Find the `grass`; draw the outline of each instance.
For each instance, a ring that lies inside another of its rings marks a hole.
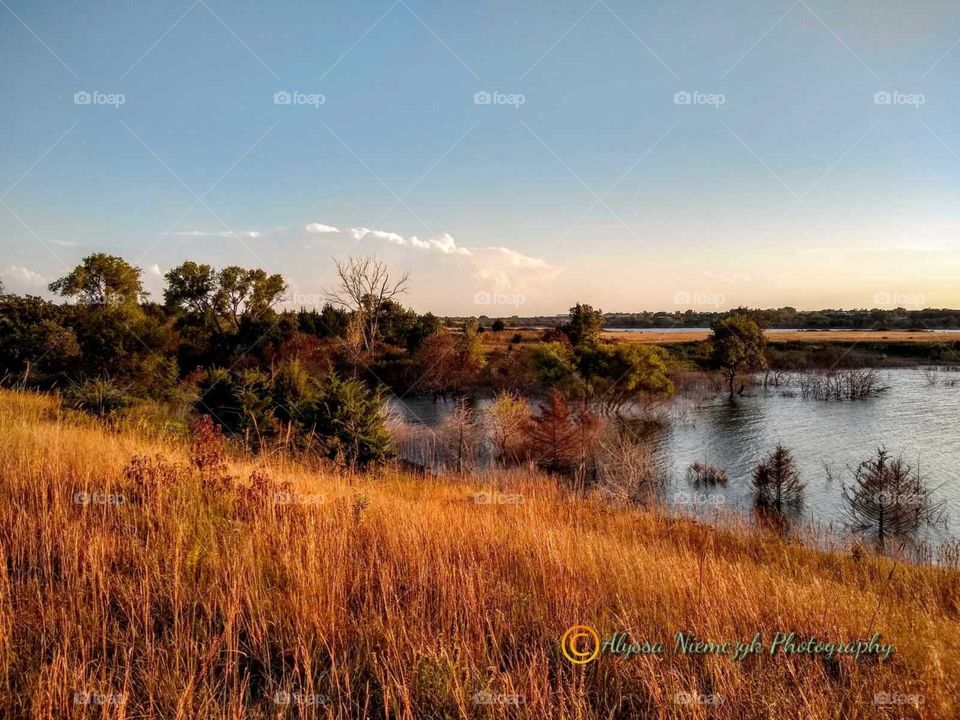
[[[0,671],[0,718],[486,718],[954,718],[960,716],[960,572],[913,566],[858,552],[820,552],[766,534],[720,529],[571,495],[544,477],[508,475],[492,479],[411,478],[390,470],[350,477],[296,465],[234,458],[227,469],[238,481],[227,490],[189,468],[188,449],[181,441],[103,425],[61,410],[56,398],[0,390]],[[673,634],[681,629],[718,641],[783,631],[854,640],[878,632],[897,648],[890,661],[757,656],[737,664],[727,657],[674,655]],[[668,645],[664,656],[623,659],[607,655],[579,667],[562,657],[559,640],[570,625],[594,626],[604,637],[619,629]],[[874,705],[875,693],[922,699],[919,705]],[[123,497],[125,502],[78,504],[76,492],[95,498]],[[139,473],[124,472],[134,454],[146,458]],[[511,502],[477,502],[477,493],[511,497]],[[720,705],[677,702],[714,696]]]

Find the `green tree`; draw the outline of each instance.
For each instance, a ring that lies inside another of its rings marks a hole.
[[[75,297],[83,304],[97,306],[109,305],[116,306],[137,306],[146,295],[140,279],[141,269],[129,264],[121,258],[103,253],[95,253],[84,258],[81,264],[75,268],[67,275],[49,284],[49,290],[65,297]]]
[[[712,335],[709,340],[710,357],[713,365],[724,372],[727,379],[730,395],[734,395],[734,383],[738,374],[758,371],[766,368],[766,340],[763,330],[751,316],[744,312],[737,312],[714,322],[711,327]]]
[[[581,344],[594,344],[599,341],[601,332],[604,325],[604,318],[602,310],[594,310],[590,305],[578,303],[569,310],[569,322],[562,328],[574,346]]]
[[[180,309],[193,314],[219,332],[221,328],[217,296],[217,274],[210,265],[196,263],[192,261],[187,261],[179,266],[168,271],[165,276],[167,286],[164,291],[164,299],[168,309]]]
[[[386,425],[383,397],[379,390],[370,390],[362,381],[354,379],[342,380],[331,374],[323,385],[306,418],[307,430],[316,435],[328,457],[342,461],[351,468],[362,468],[385,461],[394,454],[391,437]]]
[[[529,349],[530,360],[540,386],[545,389],[568,387],[575,378],[575,370],[570,351],[563,344],[556,342],[546,342],[534,346]]]
[[[282,276],[278,274],[269,275],[263,269],[247,269],[236,266],[229,266],[217,272],[209,265],[187,261],[166,273],[167,287],[164,293],[165,302],[170,309],[178,308],[191,314],[216,332],[221,333],[228,329],[237,332],[244,320],[256,321],[270,311],[282,300],[286,287]]]
[[[621,343],[610,345],[579,345],[576,352],[577,368],[584,385],[584,391],[588,405],[594,405],[603,414],[619,414],[625,406],[631,405],[643,396],[667,397],[673,394],[675,388],[668,376],[667,355],[663,348],[637,343]]]

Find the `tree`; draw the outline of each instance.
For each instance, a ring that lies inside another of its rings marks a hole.
[[[463,392],[477,377],[485,365],[482,341],[478,333],[476,320],[467,322],[461,334],[455,335],[443,327],[425,339],[417,355],[417,363],[420,373],[420,383],[422,387],[438,396]]]
[[[317,436],[327,456],[340,461],[350,468],[362,468],[382,462],[393,456],[394,450],[384,411],[384,400],[379,390],[370,390],[362,381],[354,379],[342,380],[331,374],[320,388],[318,397],[307,414],[307,430]]]
[[[667,355],[663,348],[635,343],[622,343],[613,345],[579,345],[576,354],[578,370],[584,385],[585,403],[594,405],[605,415],[620,414],[624,407],[631,405],[644,395],[667,397],[673,394],[675,388],[668,376]]]
[[[800,478],[795,462],[789,450],[778,444],[774,450],[754,468],[752,479],[757,505],[762,508],[770,508],[781,514],[785,505],[797,508],[802,504],[805,484]]]
[[[228,328],[238,331],[243,320],[256,320],[274,308],[282,299],[286,286],[281,275],[277,274],[268,275],[263,269],[246,269],[236,266],[229,266],[217,272],[209,265],[187,261],[165,274],[168,285],[164,292],[165,302],[169,308],[179,308],[192,314],[218,333],[222,333]]]
[[[328,292],[328,297],[334,304],[344,307],[360,316],[362,322],[364,350],[374,353],[379,336],[379,327],[385,304],[406,291],[409,274],[405,272],[396,282],[392,279],[385,264],[376,258],[366,257],[364,258],[351,258],[346,261],[335,261],[339,282],[338,288]]]
[[[201,318],[218,331],[222,331],[219,308],[217,306],[217,280],[216,273],[210,265],[196,263],[192,261],[187,261],[177,267],[172,269],[165,274],[167,285],[164,291],[164,300],[169,309],[181,308]]]
[[[876,457],[863,461],[854,472],[852,485],[842,488],[850,521],[855,530],[875,532],[878,544],[882,547],[887,537],[899,537],[907,535],[923,525],[937,521],[942,515],[945,507],[943,502],[934,499],[932,490],[921,479],[919,470],[915,471],[900,458],[892,459],[884,448],[878,448]]]
[[[505,330],[506,326],[503,320],[498,318],[493,321],[491,325],[491,330],[494,332],[499,332]]]
[[[444,420],[439,430],[439,434],[449,454],[453,460],[457,474],[463,475],[466,470],[472,468],[478,452],[478,426],[476,414],[470,406],[466,398],[461,397],[456,402],[453,410]]]
[[[543,469],[551,472],[566,473],[572,469],[578,456],[579,438],[579,431],[572,412],[562,393],[554,388],[549,403],[541,405],[539,412],[530,419],[525,428],[525,434],[530,444],[531,451],[537,459],[537,464]]]
[[[49,290],[65,297],[77,297],[82,304],[97,306],[109,305],[118,306],[137,306],[146,295],[140,279],[141,269],[129,264],[121,258],[103,253],[95,253],[84,258],[81,264],[75,268],[67,275],[49,284]]]
[[[575,371],[569,349],[559,342],[547,342],[530,348],[530,360],[540,385],[547,389],[568,387],[575,377]]]
[[[525,424],[529,418],[529,408],[525,400],[518,394],[502,390],[495,397],[493,401],[485,410],[484,420],[499,462],[506,464],[519,461],[522,449],[521,436]]]
[[[221,270],[217,275],[218,282],[217,305],[225,309],[228,317],[235,328],[239,327],[242,318],[257,319],[269,312],[282,300],[286,285],[281,275],[277,274],[268,275],[263,269],[246,269],[236,266],[230,266]]]
[[[575,346],[582,343],[591,344],[598,343],[604,323],[604,318],[602,310],[594,310],[590,305],[578,303],[569,310],[569,322],[561,329],[570,339],[571,343]]]
[[[763,330],[749,314],[738,312],[716,321],[711,325],[712,335],[708,342],[712,364],[725,372],[730,395],[734,395],[734,383],[738,374],[758,371],[766,368],[766,341]]]

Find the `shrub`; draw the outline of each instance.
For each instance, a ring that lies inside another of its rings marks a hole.
[[[305,412],[305,431],[319,439],[322,452],[332,459],[338,460],[352,468],[364,468],[371,464],[380,463],[392,457],[394,452],[391,438],[387,428],[383,396],[379,390],[371,390],[361,381],[353,379],[342,380],[332,374],[319,390],[319,396]]]
[[[774,450],[755,467],[752,479],[757,506],[781,512],[786,504],[797,508],[803,503],[804,484],[800,477],[794,460],[789,450],[778,444]]]
[[[874,532],[881,547],[887,537],[900,537],[910,534],[922,525],[934,522],[942,517],[945,503],[934,499],[932,490],[922,480],[919,473],[899,458],[891,459],[887,450],[879,448],[875,457],[863,461],[854,472],[852,485],[842,488],[850,522],[854,529],[861,532]]]
[[[75,409],[83,411],[99,417],[105,417],[113,414],[129,405],[132,400],[125,391],[107,378],[85,380],[69,385],[64,392],[64,396],[69,405]]]
[[[728,478],[725,470],[721,467],[704,462],[697,461],[692,464],[688,470],[688,478],[697,485],[702,484],[715,485],[717,484],[726,485]]]

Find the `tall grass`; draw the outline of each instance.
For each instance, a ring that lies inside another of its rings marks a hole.
[[[279,461],[266,465],[234,458],[224,470],[235,478],[233,489],[216,488],[190,465],[188,449],[171,440],[112,430],[61,411],[54,399],[0,391],[0,717],[73,718],[646,718],[953,718],[960,715],[960,574],[942,569],[910,566],[864,553],[822,553],[767,535],[717,529],[640,510],[613,509],[595,499],[568,494],[544,476],[411,478],[389,470],[346,478]],[[889,662],[758,656],[737,664],[727,657],[666,655],[625,660],[606,655],[579,667],[562,656],[559,641],[568,626],[583,623],[606,635],[619,629],[673,646],[673,633],[684,629],[706,639],[746,639],[783,630],[827,638],[857,639],[878,632],[897,649]],[[919,705],[875,705],[875,694],[922,700]]]

